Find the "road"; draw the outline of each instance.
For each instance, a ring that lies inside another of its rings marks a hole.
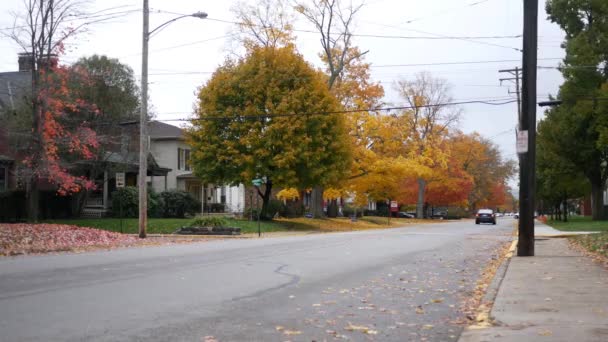
[[[77,254],[64,254],[0,258],[0,341],[329,341],[340,340],[363,341],[456,341],[463,328],[454,321],[464,318],[459,308],[475,286],[479,274],[500,244],[510,240],[514,225],[513,219],[503,218],[495,225],[476,225],[470,220],[427,224],[397,229],[255,239],[227,239],[193,244],[135,248]]]

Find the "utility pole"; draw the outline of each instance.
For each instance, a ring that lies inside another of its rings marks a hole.
[[[523,148],[517,152],[520,154],[520,201],[519,205],[520,211],[518,232],[519,234],[517,256],[534,256],[534,218],[535,196],[536,123],[537,67],[538,27],[538,0],[523,0],[524,13],[523,26],[523,55],[522,114],[519,121],[518,138],[522,144]]]
[[[146,238],[147,216],[147,149],[148,145],[147,136],[147,117],[148,77],[148,52],[149,30],[149,4],[148,0],[143,0],[143,24],[142,57],[141,92],[140,132],[139,157],[138,189],[139,191],[139,238]]]
[[[518,123],[521,119],[521,93],[520,89],[521,71],[522,71],[518,66],[513,69],[507,69],[499,70],[499,73],[509,73],[514,77],[504,78],[499,79],[501,86],[503,81],[514,81],[516,88],[515,92],[517,99],[518,121]],[[509,94],[514,93],[509,90]]]

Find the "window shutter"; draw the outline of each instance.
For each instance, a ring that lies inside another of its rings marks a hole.
[[[178,154],[177,169],[180,170],[181,170],[181,148],[178,147],[177,156]]]
[[[190,150],[188,149],[186,149],[184,153],[185,153],[185,170],[189,171],[191,170],[190,163]]]

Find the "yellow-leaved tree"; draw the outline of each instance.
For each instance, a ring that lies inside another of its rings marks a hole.
[[[400,117],[403,121],[405,140],[401,141],[406,149],[405,155],[413,166],[414,177],[418,186],[418,191],[416,203],[416,216],[423,219],[424,213],[425,194],[428,183],[441,177],[447,171],[449,156],[448,145],[443,143],[448,138],[449,128],[457,124],[461,113],[459,109],[448,104],[452,101],[448,83],[444,80],[423,72],[416,75],[414,80],[399,80],[395,86],[401,97],[410,108],[402,112]]]
[[[349,151],[347,132],[343,117],[334,113],[343,108],[326,87],[324,75],[312,67],[290,44],[280,48],[260,46],[252,47],[244,58],[235,61],[229,60],[217,69],[209,81],[200,89],[196,114],[192,127],[188,132],[188,140],[193,148],[191,159],[195,174],[205,182],[224,184],[250,183],[253,178],[265,178],[265,186],[257,192],[263,200],[262,216],[266,211],[273,186],[303,188],[309,188],[317,185],[328,186],[339,184],[350,167],[351,155]]]

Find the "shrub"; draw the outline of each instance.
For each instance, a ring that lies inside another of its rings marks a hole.
[[[23,220],[27,217],[26,208],[26,199],[24,191],[0,191],[0,222],[14,222]]]
[[[304,207],[302,203],[293,201],[288,201],[287,204],[282,205],[281,209],[278,214],[282,217],[290,218],[303,216],[304,212]]]
[[[273,199],[269,201],[268,205],[267,205],[265,213],[263,211],[262,213],[263,219],[271,219],[275,217],[283,208],[284,205],[282,201]]]
[[[243,215],[245,219],[256,221],[258,218],[258,209],[256,208],[246,208]]]
[[[120,216],[122,206],[122,217],[138,217],[139,207],[138,188],[130,186],[128,187],[120,188],[112,193],[112,215],[116,217]],[[162,215],[163,201],[159,194],[150,189],[148,192],[148,216],[153,217],[161,217]]]
[[[163,217],[174,218],[184,218],[186,214],[193,215],[200,210],[201,203],[189,192],[177,190],[168,190],[159,194],[163,200],[163,204],[162,213]]]
[[[345,206],[342,212],[344,217],[351,217],[355,215],[355,209],[351,207]],[[356,212],[356,217],[362,217],[363,215],[364,210],[362,209],[357,209]]]
[[[189,226],[192,227],[221,227],[226,226],[226,222],[227,223],[225,219],[221,217],[211,216],[198,216],[200,217],[196,217],[193,221],[192,220]]]

